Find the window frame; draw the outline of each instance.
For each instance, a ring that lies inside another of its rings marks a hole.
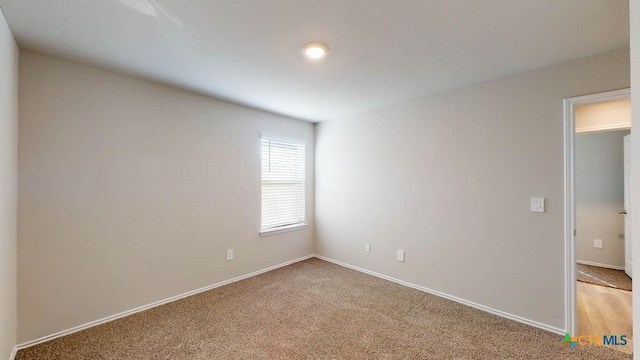
[[[308,227],[307,216],[307,164],[307,144],[306,140],[287,138],[276,136],[272,136],[265,134],[261,134],[259,141],[260,167],[260,186],[261,190],[260,195],[260,223],[259,232],[260,236],[266,236],[305,229]],[[264,140],[270,140],[297,145],[302,145],[304,149],[304,154],[303,159],[304,163],[303,176],[303,198],[304,196],[303,216],[304,220],[298,223],[263,229],[263,211],[264,201],[263,197],[264,189],[264,177],[262,163],[262,149]]]

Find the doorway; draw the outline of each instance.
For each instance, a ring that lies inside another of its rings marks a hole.
[[[632,260],[630,255],[631,234],[624,231],[624,224],[631,221],[628,195],[630,181],[623,187],[623,178],[628,175],[628,167],[623,160],[624,151],[629,149],[630,113],[629,107],[630,89],[621,90],[565,99],[565,209],[566,283],[566,330],[574,336],[585,335],[613,335],[625,333],[631,338],[631,293],[630,280],[624,273],[625,268],[631,273]],[[631,345],[627,347],[615,347],[619,350],[631,352]]]

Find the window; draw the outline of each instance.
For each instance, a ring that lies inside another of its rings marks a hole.
[[[306,227],[305,220],[305,143],[262,137],[261,142],[262,170],[262,188],[261,235],[267,235]]]

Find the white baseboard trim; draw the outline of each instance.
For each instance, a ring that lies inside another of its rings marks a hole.
[[[508,313],[485,306],[466,300],[431,289],[410,283],[400,280],[362,268],[348,264],[319,255],[315,255],[316,258],[326,261],[348,268],[383,279],[421,291],[435,295],[461,304],[465,305],[505,318],[561,335],[565,335],[565,330],[561,329]]]
[[[8,359],[10,360],[14,360],[18,350],[18,347],[16,346],[14,346],[11,353],[10,354]]]
[[[591,262],[587,261],[577,260],[576,262],[579,264],[588,265],[593,266],[606,268],[618,270],[625,270],[624,266],[620,266],[614,265],[604,264],[595,262]]]
[[[14,357],[17,351],[64,336],[93,327],[140,312],[175,301],[222,286],[227,285],[245,279],[302,261],[312,258],[316,255],[308,255],[303,257],[292,260],[250,273],[194,290],[155,302],[97,320],[33,340],[15,346],[12,355]],[[12,356],[9,360],[13,360]]]

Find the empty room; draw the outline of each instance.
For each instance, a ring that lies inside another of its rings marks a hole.
[[[640,112],[640,59],[640,6],[636,0],[411,0],[389,1],[335,0],[320,1],[250,0],[0,0],[0,359],[635,359],[633,328],[640,328],[640,305],[631,291],[639,221],[632,222],[632,204],[640,201],[640,192],[631,190],[640,176],[640,138],[633,125]],[[582,129],[581,110],[625,100],[627,119],[624,127]],[[601,187],[586,186],[615,171],[615,204],[586,214],[590,199],[601,199]],[[613,273],[623,278],[622,286],[601,273]],[[617,226],[604,234],[600,222]]]

